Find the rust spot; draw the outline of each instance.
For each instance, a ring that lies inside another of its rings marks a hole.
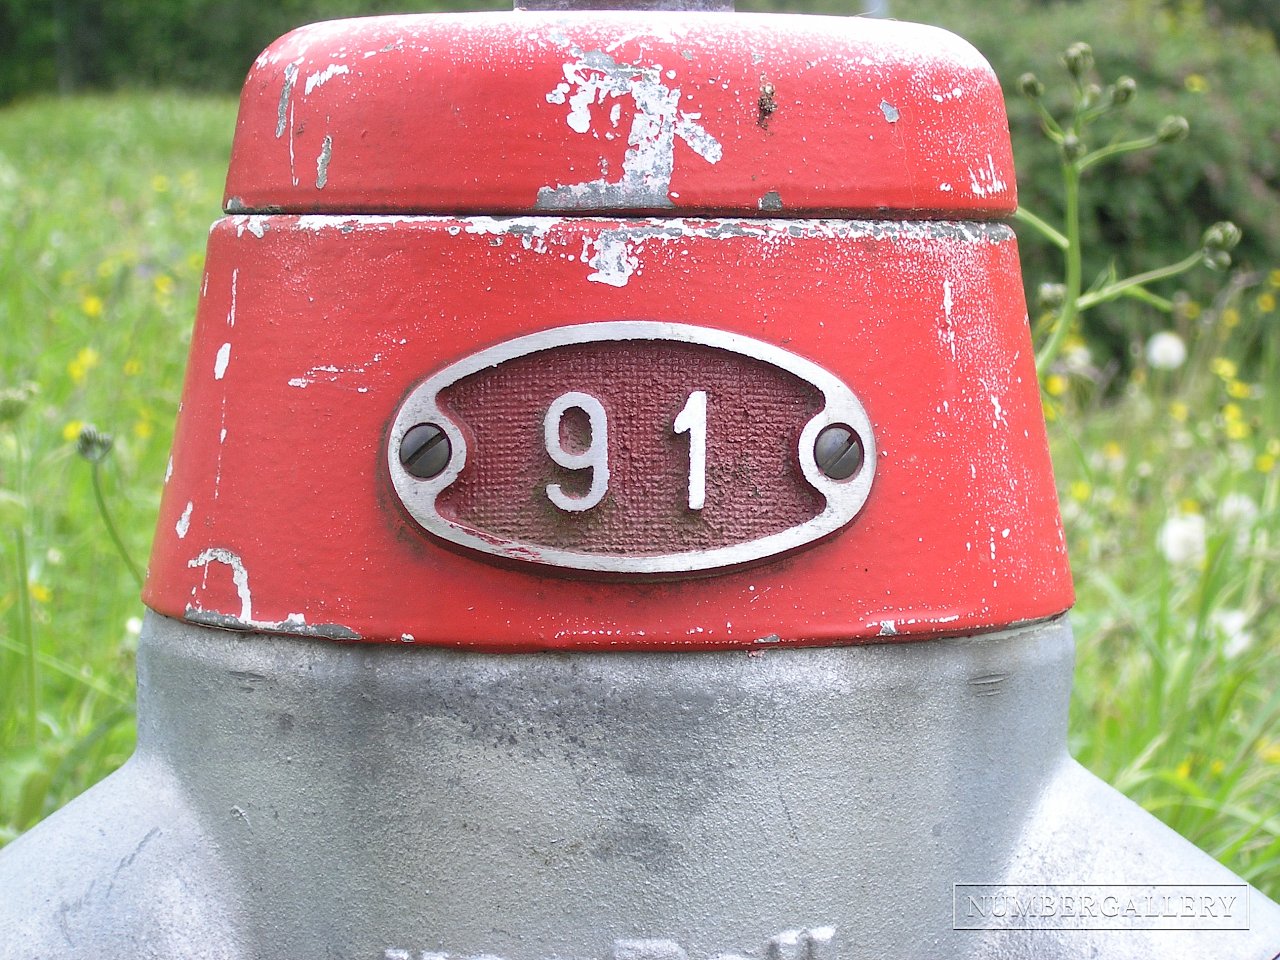
[[[758,112],[757,123],[762,129],[767,129],[772,114],[777,110],[776,91],[774,85],[766,79],[762,78],[759,97],[757,103]]]

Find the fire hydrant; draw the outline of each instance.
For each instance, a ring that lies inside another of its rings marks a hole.
[[[939,30],[888,21],[690,11],[523,11],[391,17],[316,24],[285,36],[256,60],[242,97],[223,217],[212,230],[188,372],[144,598],[149,610],[139,646],[139,747],[126,766],[0,853],[0,957],[365,958],[376,960],[848,960],[863,957],[1273,957],[1280,949],[1280,908],[1078,766],[1065,752],[1072,594],[1009,215],[1017,203],[1001,90],[985,61],[964,42]]]

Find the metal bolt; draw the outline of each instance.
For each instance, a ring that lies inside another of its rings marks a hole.
[[[814,454],[818,469],[827,477],[834,480],[845,480],[857,473],[863,464],[864,452],[862,441],[856,432],[842,424],[833,424],[824,429],[816,439]]]
[[[414,425],[405,433],[400,446],[399,454],[401,463],[408,473],[418,479],[430,479],[440,474],[448,464],[452,454],[451,445],[447,436],[438,425],[431,423]]]

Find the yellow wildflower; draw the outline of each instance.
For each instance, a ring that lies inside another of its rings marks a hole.
[[[1087,481],[1081,480],[1073,481],[1069,488],[1070,496],[1075,500],[1081,502],[1087,501],[1092,492],[1092,487]]]
[[[1269,282],[1272,287],[1280,288],[1280,269],[1272,269],[1269,274]]]
[[[1277,460],[1276,456],[1268,453],[1264,453],[1257,456],[1255,460],[1255,467],[1260,473],[1267,474],[1271,473],[1276,467]]]
[[[1223,406],[1222,411],[1223,419],[1229,422],[1234,421],[1238,421],[1242,419],[1242,410],[1238,404],[1234,403],[1228,403]]]
[[[1176,777],[1182,780],[1189,779],[1191,771],[1191,764],[1190,759],[1184,759],[1176,768],[1175,773]]]
[[[1214,357],[1210,363],[1210,368],[1212,372],[1224,380],[1230,380],[1236,377],[1238,370],[1237,365],[1232,361],[1223,357]]]
[[[66,423],[61,432],[63,439],[68,442],[74,441],[79,437],[84,425],[82,421],[78,420],[71,420]]]
[[[1221,318],[1224,326],[1230,329],[1235,328],[1240,323],[1240,315],[1238,310],[1233,307],[1229,307],[1222,310]]]
[[[1198,501],[1192,498],[1183,498],[1179,504],[1179,510],[1182,514],[1189,515],[1195,515],[1201,513],[1201,507]]]
[[[126,360],[122,367],[123,373],[127,376],[136,376],[142,371],[142,363],[137,358],[131,358]]]
[[[104,304],[101,298],[94,294],[90,294],[83,297],[80,304],[81,309],[84,314],[91,318],[96,318],[102,315]]]
[[[1068,390],[1068,382],[1066,377],[1060,374],[1055,373],[1048,376],[1045,381],[1045,386],[1046,392],[1055,397],[1061,396]]]
[[[1264,313],[1271,313],[1276,309],[1277,303],[1275,295],[1270,292],[1264,292],[1256,298],[1255,304],[1259,312]]]
[[[1206,92],[1209,87],[1208,83],[1204,76],[1197,73],[1192,73],[1187,75],[1184,81],[1185,90],[1194,94],[1201,94]]]
[[[1232,440],[1241,440],[1245,439],[1249,436],[1250,432],[1248,425],[1240,420],[1232,420],[1225,423],[1224,431],[1227,437]]]
[[[1225,769],[1225,763],[1219,759],[1215,759],[1210,766],[1211,773],[1215,775],[1220,775]]]
[[[151,181],[151,186],[154,191],[158,193],[163,193],[169,191],[170,183],[168,177],[162,174],[157,174],[152,176]]]
[[[68,363],[67,368],[68,374],[74,383],[78,384],[84,381],[89,371],[98,365],[100,357],[97,351],[92,348],[87,347],[81,349],[73,360]]]
[[[1197,301],[1188,300],[1183,307],[1183,313],[1186,318],[1192,320],[1198,319],[1202,311],[1202,307]]]
[[[1103,456],[1108,460],[1113,461],[1117,461],[1121,459],[1123,455],[1123,449],[1120,444],[1115,441],[1109,441],[1104,444],[1102,450]]]
[[[168,296],[173,291],[173,278],[166,273],[160,273],[155,276],[153,280],[153,285],[156,292],[159,296]]]
[[[1266,762],[1272,764],[1280,764],[1280,742],[1274,741],[1270,741],[1259,747],[1258,752],[1259,756]]]
[[[46,586],[39,583],[33,582],[28,584],[28,591],[31,598],[40,603],[48,603],[52,596],[51,590]]]
[[[148,439],[154,434],[154,428],[152,423],[149,419],[143,418],[136,421],[132,427],[134,435],[140,439]]]
[[[1169,411],[1171,418],[1180,423],[1186,422],[1189,414],[1189,407],[1184,403],[1180,401],[1175,401],[1170,404]]]
[[[1226,386],[1226,391],[1228,395],[1236,399],[1244,399],[1250,396],[1251,390],[1249,385],[1239,380],[1231,379]]]

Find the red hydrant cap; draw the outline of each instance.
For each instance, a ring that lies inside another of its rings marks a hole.
[[[159,612],[214,626],[354,640],[415,642],[498,650],[725,647],[905,640],[971,633],[1061,614],[1073,600],[1012,231],[995,221],[1014,207],[1009,145],[998,85],[969,46],[932,28],[854,19],[750,15],[518,14],[400,17],[318,25],[290,34],[261,56],[245,88],[227,195],[232,213],[213,228],[190,363],[144,599]]]
[[[227,187],[227,212],[508,214],[593,213],[795,216],[832,212],[893,217],[991,218],[1010,215],[1017,205],[1012,160],[1001,90],[986,61],[966,42],[941,30],[886,20],[712,13],[513,13],[385,17],[315,24],[287,34],[259,57],[245,85]]]

